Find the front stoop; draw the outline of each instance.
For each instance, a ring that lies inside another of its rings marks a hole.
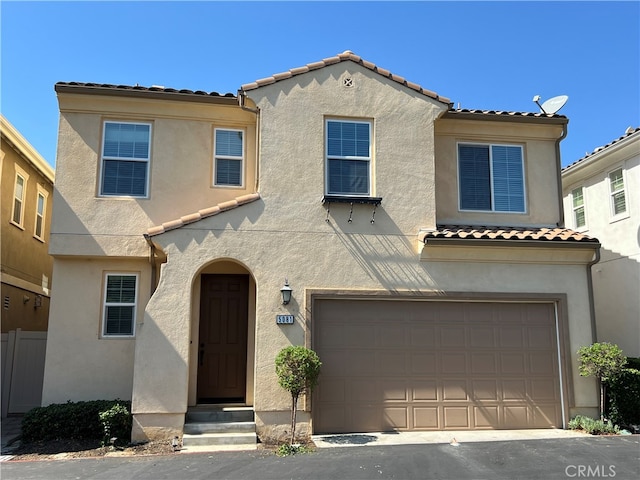
[[[253,407],[237,406],[217,406],[200,406],[189,408],[187,412],[182,443],[182,451],[188,452],[229,450],[253,450],[257,448],[257,438]]]

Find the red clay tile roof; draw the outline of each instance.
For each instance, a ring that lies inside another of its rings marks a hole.
[[[278,73],[268,77],[241,86],[241,90],[248,91],[286,79],[331,65],[346,61],[351,61],[385,77],[422,94],[446,104],[452,104],[448,98],[439,96],[437,93],[423,88],[421,86],[378,66],[371,62],[364,60],[359,56],[348,50],[333,57],[326,58],[320,61],[308,64],[304,66],[291,69],[289,71]]]
[[[494,240],[531,241],[570,242],[592,243],[596,244],[600,242],[596,239],[572,230],[563,228],[543,228],[472,226],[448,225],[439,225],[435,231],[424,231],[420,233],[420,240],[425,242],[431,239],[461,239]]]
[[[451,109],[446,112],[446,116],[453,115],[469,115],[473,116],[477,115],[480,116],[493,115],[503,117],[512,117],[510,118],[518,117],[541,118],[549,118],[566,119],[566,116],[557,114],[548,114],[540,112],[537,113],[531,112],[503,111],[495,110],[467,109]]]
[[[597,148],[592,152],[587,154],[583,157],[567,166],[562,169],[562,172],[570,168],[592,156],[608,148],[630,136],[640,131],[640,127],[635,128],[631,127],[625,132],[625,134],[618,138],[603,146]]]
[[[200,90],[193,91],[186,89],[179,89],[169,88],[162,86],[156,86],[146,87],[138,85],[133,86],[95,83],[69,82],[57,82],[55,85],[55,91],[84,90],[91,91],[101,91],[105,93],[111,93],[136,94],[145,95],[162,93],[167,94],[169,98],[174,97],[177,99],[185,99],[185,97],[193,97],[213,99],[228,99],[237,101],[236,96],[231,93],[221,94],[217,92],[207,92]]]
[[[164,233],[168,231],[173,230],[198,221],[238,207],[242,205],[250,203],[259,199],[261,195],[254,193],[238,197],[232,200],[220,203],[216,206],[200,210],[196,212],[148,229],[146,235],[150,237]]]

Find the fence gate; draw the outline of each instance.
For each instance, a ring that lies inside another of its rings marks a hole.
[[[47,333],[17,330],[1,335],[2,383],[2,418],[9,414],[24,413],[33,408],[41,405]]]

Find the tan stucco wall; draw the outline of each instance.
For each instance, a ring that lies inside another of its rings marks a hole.
[[[59,94],[60,116],[58,155],[58,181],[56,185],[51,251],[53,255],[142,256],[147,254],[146,245],[141,235],[147,228],[255,191],[256,115],[235,106],[110,97],[78,94]],[[103,124],[105,120],[150,122],[152,126],[152,138],[148,198],[107,198],[99,196],[99,179]],[[212,187],[213,165],[213,132],[215,127],[240,128],[246,132],[245,153],[245,188]]]
[[[57,258],[54,263],[54,272],[60,280],[60,290],[56,290],[51,303],[50,328],[48,336],[42,404],[63,403],[68,400],[131,399],[135,338],[101,338],[102,307],[105,273],[139,273],[136,331],[140,329],[150,290],[150,266],[145,260],[113,260]]]
[[[616,343],[627,356],[640,357],[640,261],[640,134],[632,136],[597,153],[563,172],[563,189],[565,214],[568,228],[576,228],[572,205],[572,190],[582,185],[585,204],[586,226],[578,229],[586,234],[597,238],[602,245],[600,262],[592,267],[598,341]],[[625,184],[627,213],[614,217],[611,211],[608,173],[623,167]]]
[[[178,434],[182,417],[194,400],[199,278],[203,272],[246,271],[251,277],[250,322],[249,338],[255,340],[254,356],[249,359],[254,381],[247,398],[253,401],[259,433],[269,435],[282,431],[270,423],[287,417],[290,397],[277,383],[273,361],[278,351],[289,344],[313,345],[306,292],[314,288],[401,292],[470,292],[566,295],[571,351],[591,340],[585,261],[581,254],[558,265],[537,257],[533,262],[525,249],[513,258],[499,261],[485,253],[462,264],[443,256],[436,260],[425,259],[418,237],[420,229],[435,227],[441,208],[436,188],[439,172],[434,160],[441,147],[434,133],[434,123],[447,106],[348,61],[246,92],[260,109],[259,200],[151,238],[167,254],[167,262],[162,265],[159,284],[140,318],[135,341],[128,342],[118,373],[132,368],[134,427],[134,440]],[[138,268],[143,272],[149,250],[141,235],[146,228],[210,206],[220,198],[201,183],[192,184],[193,194],[182,195],[192,175],[207,170],[211,161],[187,164],[194,172],[186,174],[156,150],[159,131],[180,133],[165,140],[182,144],[187,126],[212,137],[212,121],[179,123],[180,111],[172,112],[171,122],[159,113],[169,106],[154,106],[142,113],[155,121],[151,201],[95,199],[95,184],[87,181],[97,173],[96,138],[85,142],[101,123],[94,114],[63,112],[61,130],[64,168],[80,168],[88,187],[77,179],[59,187],[60,196],[77,212],[60,210],[58,255],[82,254],[139,256]],[[383,197],[372,224],[373,206],[365,205],[331,204],[329,215],[321,200],[324,192],[324,125],[326,117],[373,119],[373,195]],[[53,308],[60,333],[76,328],[75,341],[96,352],[87,371],[96,372],[114,347],[98,338],[101,270],[115,268],[121,260],[111,259],[90,270],[60,256],[60,263],[70,281],[61,287],[65,293]],[[80,382],[56,373],[63,365],[62,351],[70,345],[61,333],[55,337],[47,399],[59,398],[63,388],[54,390],[55,379],[67,390],[89,395]],[[551,223],[557,221],[557,192],[540,192],[542,207],[535,207],[522,223]],[[572,375],[573,404],[593,410],[598,404],[594,381]],[[555,151],[554,129],[532,130],[536,161]],[[167,186],[159,189],[168,196],[154,194],[157,177],[170,178],[173,174],[180,196]],[[86,293],[87,305],[77,315],[68,300],[76,290]],[[293,302],[283,307],[279,290],[287,277],[293,290]],[[528,181],[547,183],[550,172],[545,169],[529,174]],[[295,314],[295,325],[276,325],[276,314]],[[73,153],[77,150],[95,161],[89,167],[76,164]],[[457,199],[453,210],[444,203],[441,210],[457,219]],[[85,240],[75,242],[69,232],[91,233]],[[310,431],[308,412],[300,417],[301,428]],[[353,78],[353,87],[342,86],[345,74]],[[116,108],[99,102],[90,109]],[[105,240],[112,227],[106,222],[113,222],[113,240]],[[76,135],[71,130],[84,131],[88,122],[90,132]],[[444,180],[456,179],[455,172],[447,172]],[[143,108],[121,105],[118,110]],[[521,140],[524,131],[513,126]],[[512,215],[498,220],[515,222]],[[81,379],[89,375],[77,367]],[[542,212],[555,205],[555,213]],[[216,259],[235,264],[215,264]],[[125,380],[116,385],[125,390]]]
[[[53,170],[23,137],[0,115],[0,171],[2,187],[0,191],[0,279],[1,283],[0,298],[9,297],[9,309],[2,308],[1,332],[3,333],[20,328],[26,331],[46,331],[49,311],[49,298],[53,284],[53,260],[48,253],[50,226],[52,210]],[[12,222],[16,171],[26,176],[23,207],[23,221],[21,226]],[[45,205],[43,231],[41,239],[35,236],[37,200],[39,191],[45,196]],[[41,296],[41,306],[35,308],[35,299],[37,295]]]
[[[502,121],[476,121],[447,118],[439,120],[436,124],[436,182],[437,220],[439,224],[460,224],[517,226],[522,225],[554,226],[561,223],[561,207],[559,206],[558,165],[556,158],[555,141],[561,137],[563,131],[561,125],[543,125],[527,123],[506,124]],[[526,213],[518,214],[460,211],[458,201],[458,143],[476,143],[474,142],[506,144],[522,146],[524,159]]]

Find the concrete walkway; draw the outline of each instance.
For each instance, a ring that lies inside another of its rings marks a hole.
[[[525,429],[523,430],[491,430],[457,431],[399,432],[390,432],[350,434],[313,435],[312,439],[318,448],[365,446],[403,445],[422,444],[450,444],[456,446],[456,444],[475,442],[493,442],[497,441],[555,439],[584,437],[589,435],[572,430],[552,429]]]
[[[20,444],[14,440],[21,435],[21,428],[22,416],[11,416],[0,419],[1,446],[0,461],[3,461],[11,457],[10,455],[13,448]]]

